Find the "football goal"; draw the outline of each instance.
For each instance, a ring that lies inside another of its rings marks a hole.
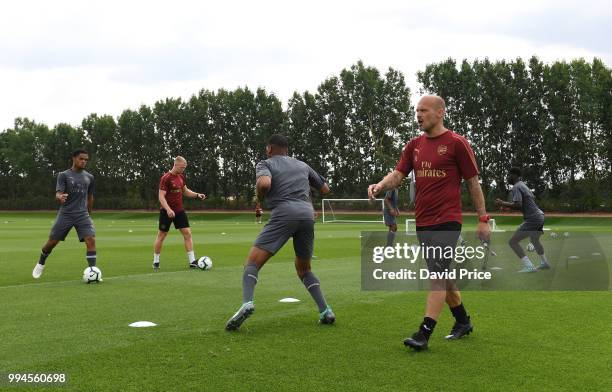
[[[322,223],[384,223],[383,215],[384,199],[377,199],[373,200],[367,199],[322,199]]]

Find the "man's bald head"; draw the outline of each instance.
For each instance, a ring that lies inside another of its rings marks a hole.
[[[181,156],[176,156],[174,160],[174,165],[172,171],[176,174],[182,174],[185,170],[187,166],[187,162],[185,158]]]
[[[427,134],[435,133],[441,130],[444,130],[443,122],[443,118],[445,114],[446,107],[444,99],[436,95],[424,95],[419,101],[416,109],[417,119],[420,129]]]
[[[446,110],[446,105],[444,99],[437,95],[424,95],[419,102],[423,102],[429,105],[435,109],[441,109]]]

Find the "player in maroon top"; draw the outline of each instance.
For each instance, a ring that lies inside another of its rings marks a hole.
[[[462,179],[466,181],[471,196],[479,216],[477,235],[482,241],[488,241],[490,233],[483,195],[478,179],[478,169],[472,149],[465,138],[444,127],[445,104],[443,99],[437,96],[423,96],[417,105],[416,114],[419,127],[423,134],[409,141],[404,148],[396,168],[377,184],[370,185],[368,189],[368,197],[373,198],[382,191],[398,187],[403,179],[414,169],[416,176],[416,197],[415,201],[417,234],[420,242],[426,245],[443,244],[455,247],[460,234],[462,221],[461,210],[460,188]],[[473,327],[463,305],[459,290],[453,280],[431,279],[431,287],[428,297],[425,316],[418,332],[405,340],[404,344],[418,350],[426,349],[431,334],[446,301],[456,321],[447,339],[457,339],[471,332]],[[430,271],[440,272],[449,268],[452,259],[432,259],[426,260]]]
[[[174,223],[174,227],[180,231],[184,238],[184,245],[187,252],[188,260],[191,268],[197,267],[193,246],[192,236],[187,215],[183,207],[183,196],[204,200],[207,197],[203,194],[194,192],[187,188],[184,173],[187,166],[187,161],[182,156],[177,156],[174,161],[174,165],[172,169],[161,177],[158,194],[159,201],[161,206],[159,220],[159,231],[154,244],[154,256],[153,267],[156,272],[159,268],[161,251],[163,242],[167,235],[172,223]]]

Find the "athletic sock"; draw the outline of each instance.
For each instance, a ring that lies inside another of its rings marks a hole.
[[[311,295],[314,300],[319,308],[319,312],[323,312],[327,308],[327,304],[322,292],[320,288],[320,282],[313,273],[309,271],[301,278],[302,282]]]
[[[41,254],[39,259],[38,264],[43,265],[45,265],[46,260],[49,255],[50,255],[51,251],[50,251],[47,253],[43,251],[45,250],[41,250]]]
[[[244,269],[243,276],[243,303],[249,302],[253,301],[255,285],[257,284],[258,280],[258,269],[255,263],[248,262]]]
[[[393,231],[389,231],[387,234],[387,240],[386,247],[393,246],[395,239],[395,234],[397,234]]]
[[[545,255],[546,254],[541,254],[543,255],[539,255],[540,259],[540,263],[543,264],[548,264],[548,261]]]
[[[158,253],[154,253],[154,263],[157,264],[160,262],[160,254]]]
[[[467,324],[468,322],[468,316],[465,309],[463,305],[463,303],[461,303],[461,304],[455,307],[450,307],[451,312],[454,317],[458,323],[463,324]]]
[[[437,323],[436,320],[433,319],[429,317],[424,317],[424,319],[419,328],[419,330],[423,333],[427,340],[428,340],[432,333]]]
[[[525,267],[533,267],[533,265],[531,261],[528,256],[524,256],[521,260],[523,263]]]
[[[90,268],[96,266],[97,255],[96,251],[87,251],[87,254],[86,259]]]
[[[191,263],[195,262],[195,255],[194,251],[188,251],[187,254],[188,258],[188,262]]]

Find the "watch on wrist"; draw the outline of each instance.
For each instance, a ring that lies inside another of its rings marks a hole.
[[[488,223],[490,219],[490,216],[487,214],[483,215],[479,217],[479,222],[486,223]]]

